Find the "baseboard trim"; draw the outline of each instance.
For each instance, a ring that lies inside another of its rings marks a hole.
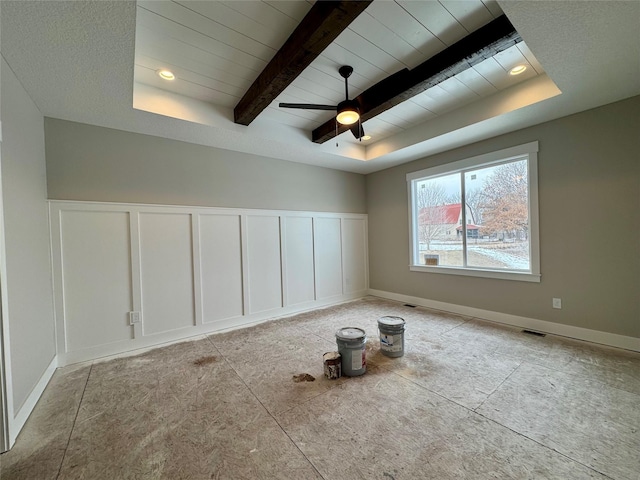
[[[373,289],[369,289],[369,295],[416,305],[457,314],[468,316],[503,324],[576,339],[609,346],[635,351],[640,351],[640,338],[626,336],[536,319],[460,305]]]
[[[54,356],[39,380],[19,410],[10,421],[9,430],[9,448],[12,448],[18,436],[36,405],[58,366],[58,357]]]
[[[95,346],[69,352],[62,352],[58,354],[58,366],[62,367],[72,364],[96,360],[115,355],[142,353],[147,350],[186,340],[203,335],[214,333],[220,333],[247,327],[312,310],[323,308],[348,302],[364,297],[368,294],[367,290],[361,291],[276,309],[260,312],[250,315],[223,320],[156,334],[143,336],[135,339],[108,344]]]

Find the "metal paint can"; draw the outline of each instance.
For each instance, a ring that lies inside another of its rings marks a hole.
[[[345,327],[338,330],[335,334],[339,352],[342,359],[341,363],[342,373],[346,376],[358,376],[366,373],[366,332],[360,328],[354,327]]]
[[[334,380],[341,377],[341,356],[339,352],[328,352],[323,355],[324,371],[324,376],[330,380]]]
[[[380,349],[383,355],[390,357],[401,357],[404,353],[404,341],[405,321],[403,318],[395,316],[383,316],[378,321],[378,325],[380,340]]]

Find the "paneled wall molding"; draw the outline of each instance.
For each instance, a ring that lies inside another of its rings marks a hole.
[[[361,214],[127,204],[63,201],[49,201],[54,276],[58,361],[60,366],[212,332],[240,327],[273,318],[363,297],[368,291],[367,215]]]

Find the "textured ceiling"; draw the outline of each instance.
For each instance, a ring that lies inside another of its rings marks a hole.
[[[555,2],[524,1],[498,2],[546,73],[441,115],[436,119],[412,125],[365,147],[344,141],[317,145],[310,142],[308,131],[259,118],[248,127],[233,124],[229,107],[214,105],[142,84],[140,103],[148,110],[160,113],[170,107],[178,119],[133,109],[136,12],[136,3],[103,1],[37,2],[25,1],[2,1],[1,47],[3,56],[44,115],[52,117],[170,138],[206,145],[362,173],[368,173],[465,144],[640,94],[640,2],[561,1]],[[531,99],[542,92],[550,98],[534,105]]]

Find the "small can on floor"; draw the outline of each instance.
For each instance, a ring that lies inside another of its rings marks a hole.
[[[378,325],[380,340],[380,349],[383,355],[390,357],[401,357],[404,353],[404,341],[405,321],[403,318],[395,316],[383,316],[378,321]]]
[[[339,352],[328,352],[323,355],[324,373],[325,377],[332,381],[341,377],[341,356]]]

